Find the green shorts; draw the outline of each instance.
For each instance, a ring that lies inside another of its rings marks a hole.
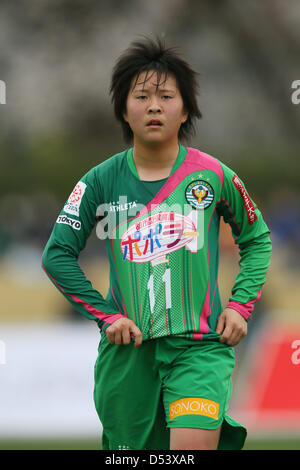
[[[231,392],[231,377],[235,362],[234,348],[221,343],[210,341],[196,342],[190,339],[167,337],[143,342],[137,350],[132,345],[111,345],[104,335],[99,346],[99,353],[95,366],[95,381],[94,398],[96,409],[103,427],[102,449],[145,449],[149,450],[162,449],[169,449],[169,428],[178,427],[187,427],[209,429],[215,429],[222,426],[218,449],[242,449],[246,436],[246,429],[227,415],[228,403]]]

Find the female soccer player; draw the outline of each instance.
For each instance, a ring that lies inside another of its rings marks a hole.
[[[242,181],[234,172],[217,159],[197,149],[185,147],[182,142],[191,135],[195,119],[202,117],[196,101],[197,88],[196,74],[174,49],[165,47],[161,40],[133,42],[117,61],[112,75],[111,92],[116,117],[121,123],[125,140],[133,145],[89,170],[77,184],[59,215],[42,257],[43,267],[54,284],[79,312],[98,323],[102,334],[95,366],[95,405],[103,427],[103,449],[242,449],[246,436],[246,429],[227,415],[231,387],[231,377],[235,363],[234,348],[247,333],[247,324],[265,281],[271,250],[269,231],[259,210],[249,196]],[[218,272],[218,243],[219,221],[221,216],[230,224],[233,236],[240,249],[240,269],[226,307],[222,310],[217,282]],[[86,278],[78,263],[78,257],[95,225],[98,236],[105,239],[110,266],[110,287],[105,299]]]

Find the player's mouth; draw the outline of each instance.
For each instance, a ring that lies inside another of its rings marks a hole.
[[[159,128],[163,126],[161,125],[163,125],[161,121],[156,119],[154,119],[150,120],[147,124],[147,127],[154,128]]]

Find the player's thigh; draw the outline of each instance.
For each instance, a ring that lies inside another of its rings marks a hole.
[[[170,429],[177,428],[194,428],[208,430],[216,430],[221,427],[228,405],[231,388],[231,377],[235,362],[233,349],[221,343],[206,342],[202,344],[195,344],[182,350],[172,362],[169,370],[165,369],[165,373],[163,377],[163,394],[167,425]],[[219,433],[216,431],[215,436]]]
[[[144,342],[139,348],[134,348],[133,344],[123,345],[110,344],[105,338],[104,342],[100,345],[98,357],[95,366],[95,386],[94,397],[97,405],[103,408],[105,407],[105,411],[112,410],[117,410],[125,416],[132,412],[131,407],[138,408],[142,412],[145,408],[145,402],[152,399],[148,396],[150,390],[156,385],[155,376],[151,361],[152,351],[152,344]]]
[[[221,427],[215,429],[186,428],[170,428],[170,450],[216,450],[218,446],[220,435]]]
[[[149,439],[161,402],[161,390],[158,372],[153,367],[153,343],[145,342],[138,348],[134,348],[133,344],[127,345],[112,345],[105,339],[99,349],[99,354],[95,366],[95,378],[94,399],[96,408],[105,433],[112,449],[124,448],[141,449]]]

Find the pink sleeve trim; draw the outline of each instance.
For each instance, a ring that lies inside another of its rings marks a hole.
[[[111,324],[118,319],[123,317],[125,316],[119,313],[113,314],[109,314],[97,309],[94,307],[90,305],[81,299],[71,294],[65,292],[65,294],[69,296],[77,303],[83,305],[83,306],[88,312],[89,313],[96,317],[100,320],[105,322],[105,324]]]
[[[261,289],[259,289],[257,297],[247,303],[246,304],[230,300],[225,308],[230,308],[236,311],[242,315],[247,321],[251,316],[252,310],[253,312],[255,302],[259,300],[261,296]]]

